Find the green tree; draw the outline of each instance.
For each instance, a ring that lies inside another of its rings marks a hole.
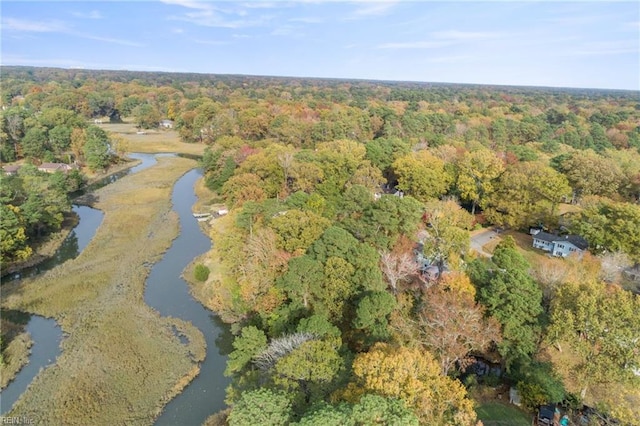
[[[567,394],[562,381],[560,377],[554,372],[551,364],[536,361],[532,361],[516,366],[516,373],[510,377],[517,382],[517,388],[521,396],[523,404],[530,409],[533,410],[542,405],[550,403],[560,403],[566,398]]]
[[[47,145],[47,136],[44,128],[38,127],[32,127],[26,131],[25,135],[21,141],[22,151],[25,157],[36,159],[41,159],[48,150]]]
[[[96,126],[89,126],[86,130],[86,141],[83,147],[83,151],[85,159],[89,168],[94,171],[98,170],[102,170],[108,167],[111,157],[109,146],[108,137],[105,131]]]
[[[152,104],[145,103],[135,107],[132,112],[137,127],[145,129],[157,128],[161,119],[161,116],[159,112]]]
[[[385,177],[389,178],[391,173],[391,166],[397,157],[408,154],[410,151],[410,143],[399,138],[378,138],[365,143],[366,153],[366,158],[381,171]]]
[[[228,417],[229,426],[246,426],[263,425],[284,426],[290,423],[293,413],[290,399],[286,393],[276,391],[266,388],[260,388],[255,390],[244,392],[238,401],[234,404]]]
[[[68,126],[64,125],[59,125],[49,130],[48,134],[49,138],[49,142],[51,146],[57,154],[63,153],[69,149],[71,142],[71,138],[72,128]]]
[[[388,324],[388,317],[396,306],[396,299],[390,294],[384,291],[367,292],[358,302],[354,324],[355,327],[364,331],[369,338],[375,341],[385,339],[389,337]]]
[[[586,239],[589,243],[591,250],[597,253],[622,251],[636,261],[640,261],[640,206],[633,204],[616,202],[602,199],[584,203],[584,208],[580,212],[569,215],[569,226],[572,231]]]
[[[490,151],[485,149],[466,153],[458,163],[457,186],[459,192],[462,199],[472,203],[472,214],[475,214],[476,207],[482,203],[487,195],[493,191],[493,182],[500,176],[504,170],[504,163]]]
[[[422,232],[423,252],[426,257],[436,262],[442,267],[444,263],[452,254],[465,255],[468,250],[470,242],[469,230],[471,229],[473,221],[473,217],[453,200],[445,201],[431,201],[426,204],[425,209],[425,215],[428,226],[426,230]]]
[[[210,272],[209,268],[204,265],[200,264],[199,264],[195,266],[194,275],[195,279],[199,281],[203,282],[207,280]]]
[[[277,285],[284,290],[288,297],[293,303],[308,309],[315,303],[315,295],[313,290],[315,286],[323,282],[323,268],[322,264],[308,255],[292,258],[289,262],[287,272],[278,280]]]
[[[322,217],[312,212],[293,209],[285,212],[277,217],[272,219],[269,226],[275,231],[278,237],[278,246],[283,249],[291,253],[299,252],[304,253],[311,244],[328,228],[331,223],[328,219]]]
[[[409,426],[412,425],[416,426],[419,424],[417,416],[407,408],[402,400],[394,398],[386,398],[378,395],[366,394],[361,397],[358,403],[353,406],[351,417],[356,425],[372,425],[376,424],[387,425]]]
[[[477,282],[478,275],[472,276],[474,283],[479,287],[478,296],[480,302],[486,307],[488,314],[495,318],[501,323],[503,340],[498,345],[498,349],[508,369],[514,362],[530,359],[537,349],[538,338],[541,331],[542,299],[542,292],[529,274],[529,264],[515,247],[515,243],[511,238],[507,238],[496,247],[491,261],[495,266],[493,272],[485,276],[486,282]]]
[[[32,251],[31,247],[29,247],[26,232],[26,228],[23,222],[22,216],[19,208],[10,204],[5,204],[3,201],[0,205],[0,262],[5,263],[19,260],[23,260],[27,258],[31,255]]]
[[[398,238],[402,235],[412,236],[418,227],[423,212],[423,208],[422,204],[412,197],[408,196],[402,198],[389,195],[382,195],[377,201],[364,206],[360,223],[360,238],[364,241],[369,243],[380,249],[390,249],[397,242]]]
[[[640,354],[637,350],[638,329],[640,331],[640,297],[630,292],[600,283],[586,281],[579,283],[567,283],[558,289],[551,305],[551,323],[547,336],[550,341],[568,345],[570,351],[578,357],[578,361],[574,368],[576,377],[583,389],[583,394],[589,386],[619,381],[638,384],[639,380],[633,371],[640,368]]]
[[[300,421],[296,424],[300,426],[345,426],[384,425],[415,426],[419,424],[418,419],[412,411],[408,409],[401,400],[393,398],[387,398],[377,395],[367,394],[362,396],[358,402],[352,406],[345,403],[335,405],[323,404],[304,413]]]
[[[516,228],[520,228],[541,223],[553,224],[557,220],[556,215],[557,206],[564,199],[568,198],[571,190],[565,177],[551,168],[532,162],[521,162],[507,168],[495,184],[493,193],[488,197],[485,212],[487,219],[494,223]]]
[[[423,150],[400,157],[392,165],[395,174],[398,180],[397,188],[407,194],[412,196],[420,201],[425,201],[440,197],[446,193],[452,180],[450,175],[445,168],[444,162],[427,151]]]
[[[344,367],[344,362],[333,343],[325,340],[311,340],[305,342],[278,360],[273,368],[273,379],[275,384],[291,392],[299,392],[304,398],[305,404],[315,401],[321,400],[329,394],[332,389],[331,383]]]
[[[579,198],[590,195],[595,195],[611,197],[615,196],[623,180],[623,174],[617,162],[610,158],[606,158],[591,151],[580,151],[572,154],[559,163],[558,167],[567,178],[569,183],[573,189],[576,197]]]
[[[267,347],[267,338],[264,332],[253,326],[247,326],[242,328],[241,334],[234,339],[233,345],[234,351],[229,354],[225,375],[230,375],[242,371],[251,361],[254,357],[264,351]]]
[[[327,229],[320,238],[313,243],[308,250],[308,254],[324,264],[328,258],[333,257],[343,258],[355,268],[352,277],[352,281],[356,288],[360,289],[376,291],[382,291],[385,287],[380,270],[378,266],[379,256],[373,247],[366,244],[359,243],[350,233],[343,229],[335,226],[332,226]]]

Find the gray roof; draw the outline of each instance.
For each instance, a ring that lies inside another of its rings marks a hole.
[[[585,251],[588,247],[588,242],[583,238],[577,235],[567,235],[563,236],[552,234],[545,232],[541,231],[533,236],[533,238],[538,240],[556,243],[561,242],[568,242],[572,244],[578,248]]]
[[[5,165],[7,166],[3,166],[3,170],[7,173],[14,173],[18,171],[21,167],[21,165]]]

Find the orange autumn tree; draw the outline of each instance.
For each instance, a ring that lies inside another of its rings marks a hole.
[[[439,285],[432,287],[425,291],[423,305],[418,313],[417,324],[417,339],[421,345],[432,352],[440,362],[443,375],[447,375],[453,368],[463,369],[472,362],[468,355],[474,351],[486,351],[492,342],[499,342],[501,338],[500,324],[493,318],[485,318],[484,308],[479,304],[475,302],[473,293],[464,290],[464,287],[449,289]]]
[[[353,403],[358,401],[361,396],[367,393],[373,393],[383,396],[401,399],[419,418],[421,424],[436,425],[455,425],[460,426],[475,425],[476,417],[472,402],[467,396],[466,389],[459,381],[442,375],[440,365],[431,353],[416,348],[398,347],[383,343],[377,343],[369,352],[360,354],[354,359],[351,381],[348,386],[337,394],[338,398],[344,399]]]

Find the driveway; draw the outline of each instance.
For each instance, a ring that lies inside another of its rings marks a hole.
[[[492,257],[492,254],[488,253],[483,250],[483,246],[489,243],[492,239],[496,238],[500,235],[492,229],[485,229],[471,234],[470,245],[471,249],[486,257]]]

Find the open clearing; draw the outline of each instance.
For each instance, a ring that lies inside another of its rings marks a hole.
[[[150,130],[144,130],[144,134],[138,134],[138,130],[133,123],[109,123],[98,125],[104,130],[113,134],[121,136],[127,141],[128,147],[127,151],[131,152],[152,153],[181,153],[195,155],[202,155],[206,145],[198,143],[188,143],[182,142],[177,132],[173,130],[160,130],[156,129]]]
[[[483,423],[484,426],[527,426],[531,425],[531,418],[521,410],[512,405],[499,402],[487,402],[477,407],[476,410],[478,417]]]
[[[66,336],[62,343],[62,353],[55,364],[41,372],[8,416],[26,416],[38,424],[92,425],[111,424],[150,424],[166,402],[182,388],[197,371],[196,363],[204,358],[205,350],[202,334],[191,325],[175,319],[162,318],[144,303],[143,294],[146,277],[152,264],[158,260],[178,233],[178,218],[172,213],[170,199],[173,185],[180,176],[196,165],[195,161],[182,158],[162,158],[157,165],[137,174],[126,177],[96,192],[95,207],[105,212],[104,219],[94,238],[81,255],[38,277],[3,286],[3,308],[22,310],[53,318],[60,324]],[[189,344],[182,344],[173,331],[174,326],[189,339]]]

